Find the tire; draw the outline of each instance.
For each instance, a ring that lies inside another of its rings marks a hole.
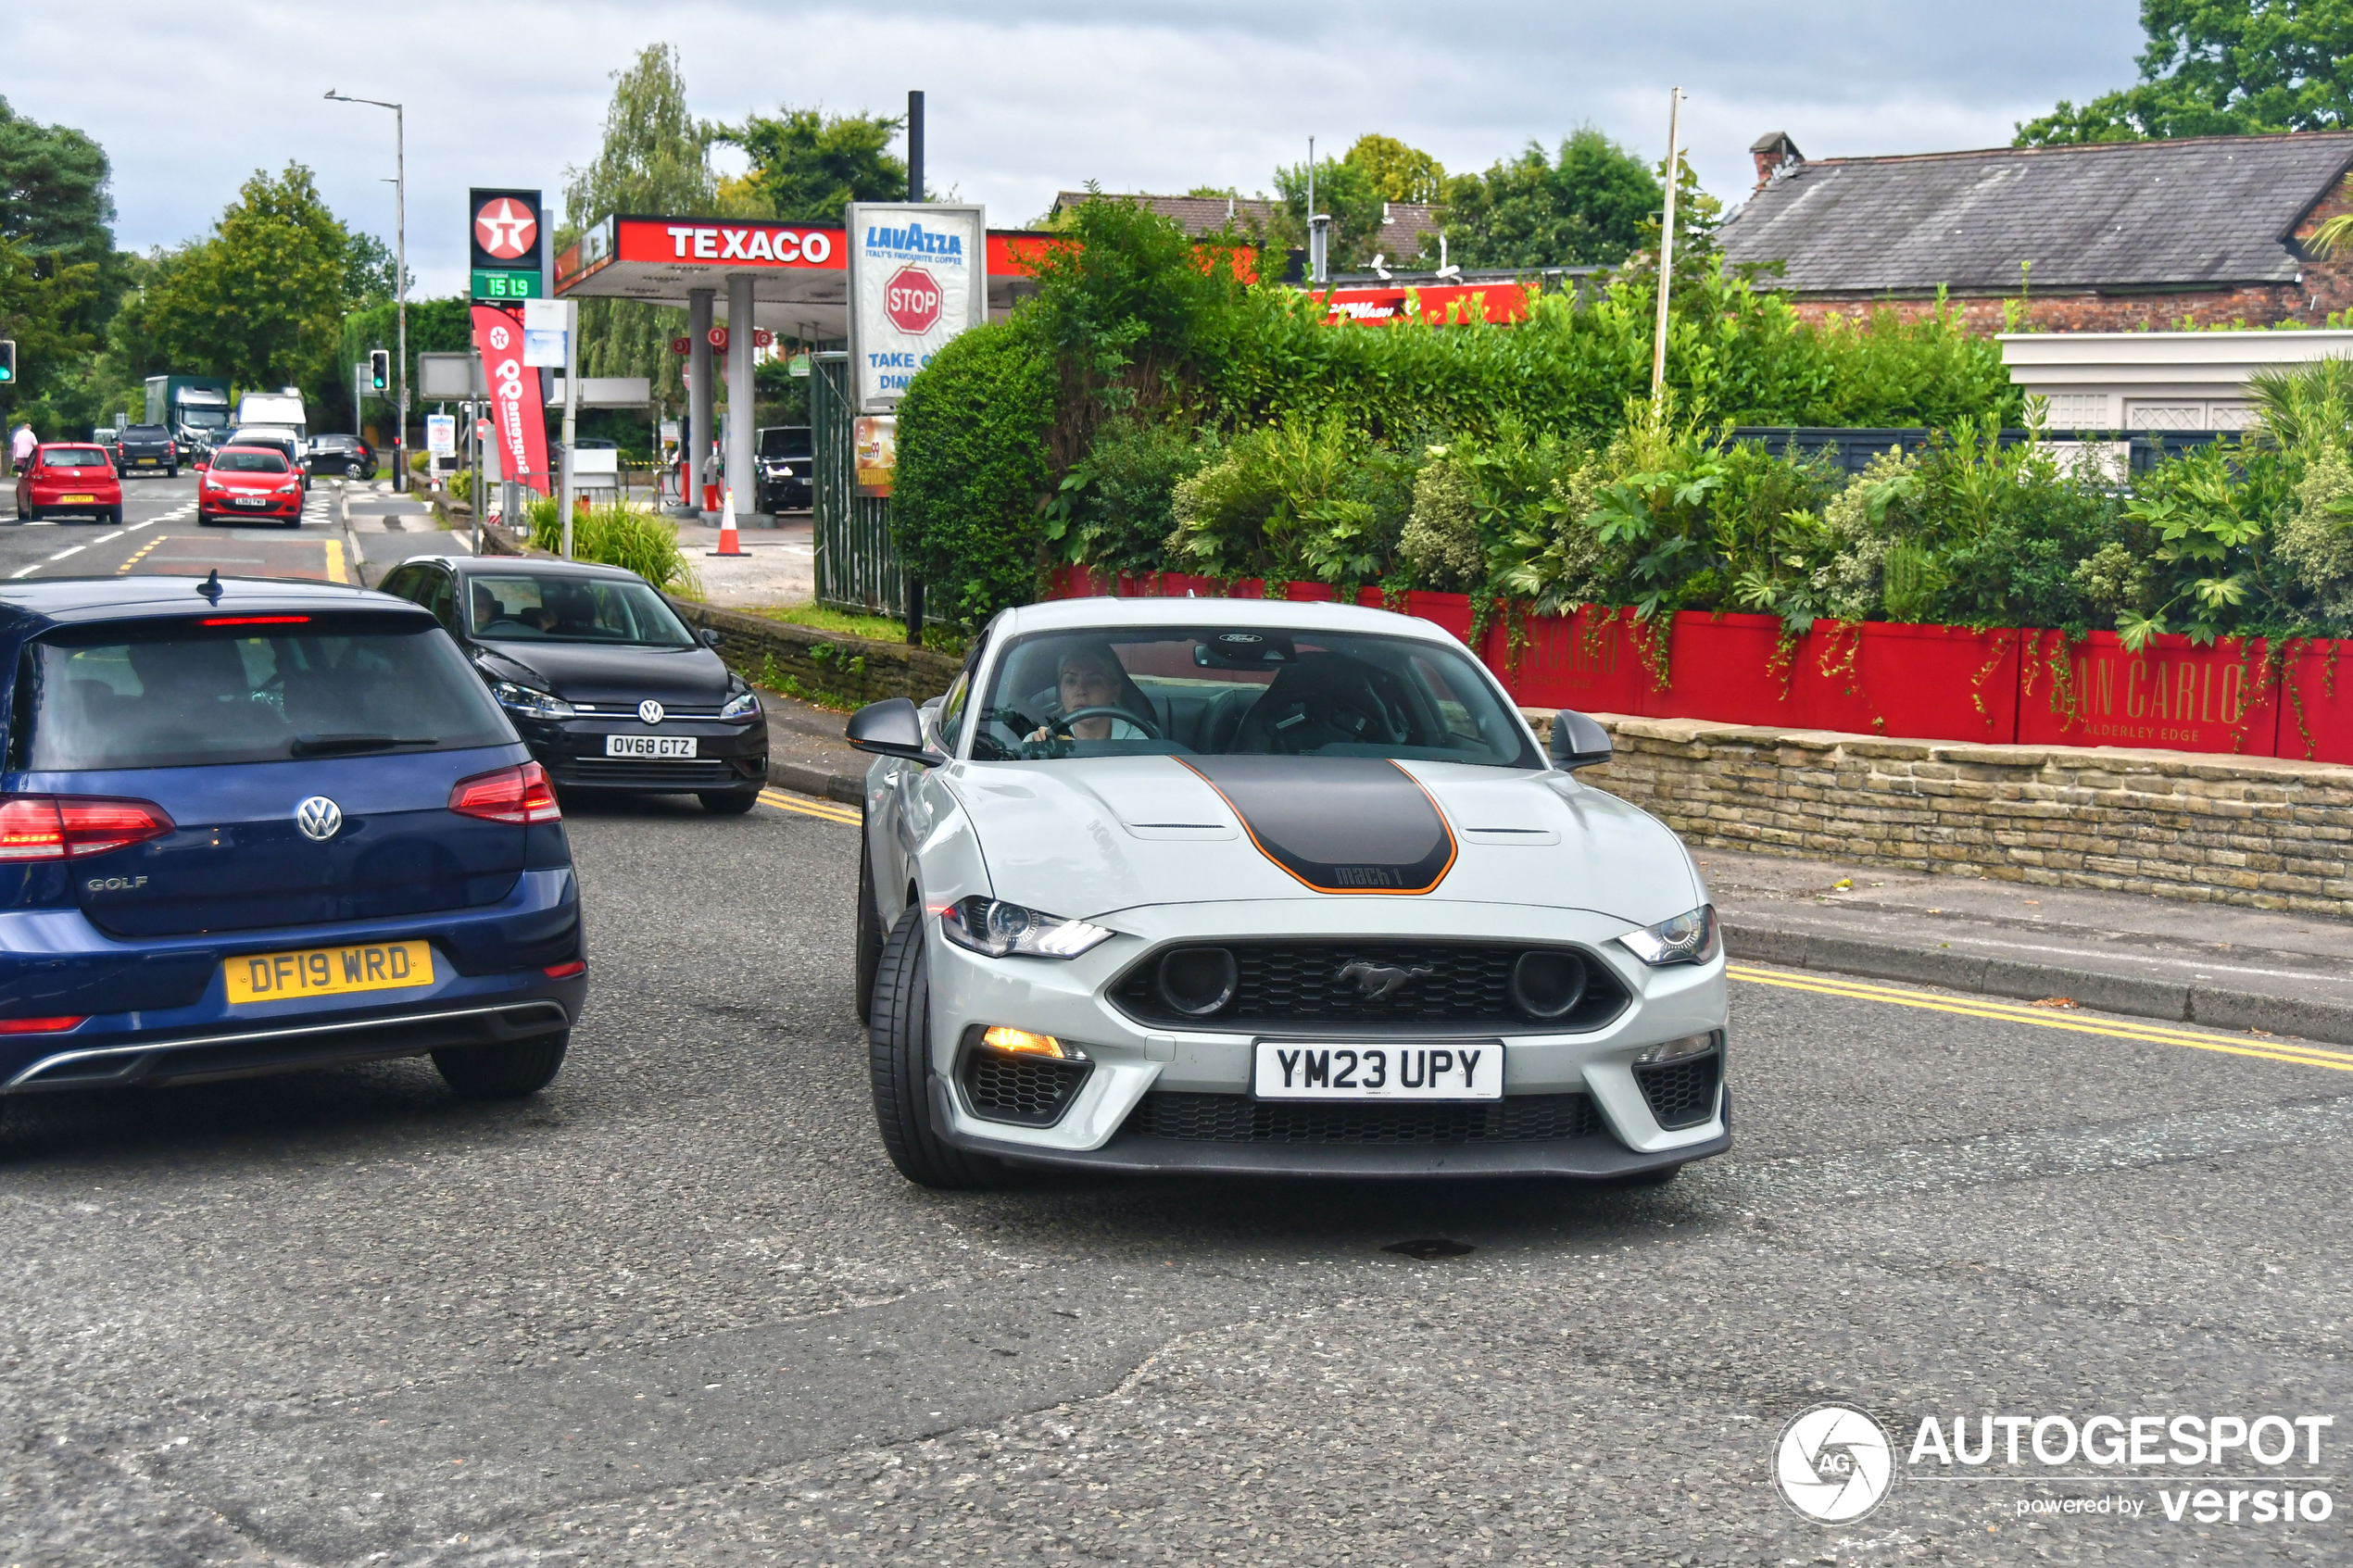
[[[120,528],[123,519],[123,508],[118,506],[101,516],[97,521],[106,525]]]
[[[878,961],[870,1030],[870,1078],[877,1123],[888,1158],[904,1177],[920,1185],[945,1190],[987,1188],[1005,1185],[1005,1169],[996,1161],[966,1154],[943,1142],[932,1129],[928,1091],[931,1075],[928,1060],[929,998],[922,905],[912,902],[893,929]]]
[[[166,477],[170,480],[176,480],[180,470],[177,465],[168,468]]]
[[[747,813],[758,803],[759,790],[721,792],[715,791],[698,793],[698,797],[704,809],[715,814],[738,815]]]
[[[451,1048],[431,1052],[435,1067],[449,1087],[463,1098],[477,1100],[499,1100],[526,1097],[544,1087],[555,1077],[563,1061],[568,1045],[568,1032],[491,1045]]]
[[[862,824],[857,909],[854,983],[857,1014],[861,1024],[872,1024],[874,985],[887,935],[883,929],[875,897],[871,858]]]
[[[357,460],[353,460],[346,465],[346,473],[347,478],[355,480],[362,479],[364,475],[363,465]]]

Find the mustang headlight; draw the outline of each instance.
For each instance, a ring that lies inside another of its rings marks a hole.
[[[957,945],[991,957],[1024,956],[1066,959],[1080,955],[1112,936],[1112,931],[1087,922],[1049,914],[975,894],[941,911],[941,932]]]
[[[537,719],[562,719],[573,716],[574,710],[571,704],[552,695],[500,679],[493,684],[492,690],[497,700],[510,712]]]
[[[761,710],[756,693],[739,677],[731,677],[728,696],[718,716],[724,721],[756,716]]]
[[[1650,927],[1626,933],[1617,939],[1648,965],[1656,967],[1680,963],[1702,964],[1711,961],[1721,952],[1719,928],[1711,904],[1704,906]]]

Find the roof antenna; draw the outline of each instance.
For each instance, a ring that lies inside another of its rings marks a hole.
[[[217,566],[210,571],[207,580],[197,587],[196,592],[205,596],[217,608],[223,591],[219,576]]]

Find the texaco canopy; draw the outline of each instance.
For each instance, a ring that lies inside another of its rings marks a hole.
[[[617,297],[686,308],[689,289],[712,288],[724,308],[729,278],[749,275],[753,281],[755,326],[809,340],[838,339],[848,335],[847,236],[840,227],[726,219],[619,216],[597,224],[556,260],[555,294],[560,297]],[[1027,270],[1022,258],[1047,236],[993,230],[988,235],[989,311],[993,320],[1010,312]]]

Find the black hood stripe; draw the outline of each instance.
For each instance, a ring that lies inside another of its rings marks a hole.
[[[1232,809],[1260,852],[1310,889],[1326,894],[1416,895],[1432,892],[1448,874],[1458,854],[1455,838],[1435,801],[1418,781],[1390,759],[1234,755],[1174,759],[1201,776]]]

